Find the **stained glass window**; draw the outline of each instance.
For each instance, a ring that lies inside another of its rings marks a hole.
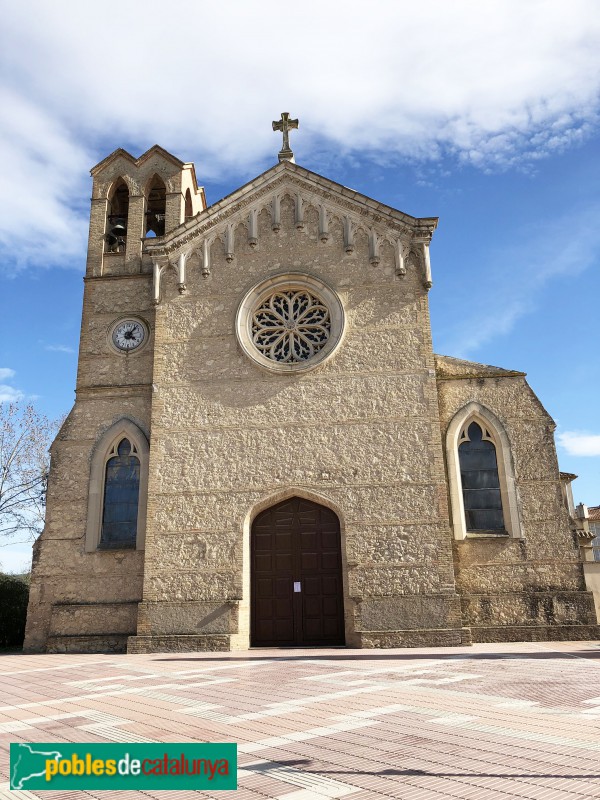
[[[130,441],[125,437],[119,444],[114,455],[107,461],[106,468],[101,537],[99,548],[119,548],[136,547],[136,542],[140,475],[140,462],[138,457],[133,454]]]
[[[504,533],[505,529],[495,445],[491,441],[484,439],[482,428],[475,422],[471,422],[467,432],[468,439],[459,445],[459,457],[466,525],[467,531],[475,532],[490,531]]]

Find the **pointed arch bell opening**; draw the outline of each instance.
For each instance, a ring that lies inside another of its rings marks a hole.
[[[495,415],[479,403],[471,402],[457,413],[449,425],[446,438],[446,454],[453,526],[456,539],[481,536],[507,536],[519,539],[522,535],[519,515],[513,463],[509,439],[502,425]]]
[[[112,186],[109,196],[107,208],[107,214],[104,239],[105,245],[105,252],[112,253],[125,252],[127,238],[129,207],[129,189],[123,178],[119,177]]]
[[[145,233],[145,237],[159,237],[164,235],[165,231],[166,207],[166,190],[165,183],[159,175],[155,174],[149,183],[146,194]]]
[[[193,209],[191,193],[189,187],[186,191],[184,198],[184,216],[185,220],[192,218],[193,214]]]

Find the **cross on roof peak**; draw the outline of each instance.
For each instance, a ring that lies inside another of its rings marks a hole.
[[[289,131],[293,129],[298,129],[299,125],[299,119],[291,120],[289,112],[282,112],[280,121],[272,121],[272,127],[274,131],[281,131],[283,135],[283,145],[281,150],[279,151],[278,156],[280,162],[285,160],[294,162],[294,154],[290,147],[289,136]]]

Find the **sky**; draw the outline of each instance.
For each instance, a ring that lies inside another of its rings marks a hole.
[[[91,185],[90,168],[119,146],[138,156],[156,142],[184,161],[192,161],[211,204],[276,163],[281,141],[270,125],[285,110],[301,121],[291,137],[296,163],[414,216],[441,217],[430,249],[434,284],[430,297],[435,352],[523,371],[557,425],[557,450],[561,469],[580,475],[574,486],[575,503],[600,504],[600,360],[598,356],[600,277],[600,15],[595,0],[452,0],[381,0],[340,2],[308,0],[293,5],[267,0],[230,0],[226,3],[186,0],[107,3],[25,0],[5,5],[0,36],[0,146],[3,186],[0,220],[0,403],[24,398],[53,418],[65,414],[73,403]],[[30,544],[0,548],[0,566],[18,569],[28,561]]]

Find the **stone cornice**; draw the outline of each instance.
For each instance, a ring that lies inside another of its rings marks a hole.
[[[99,385],[81,386],[75,390],[76,396],[95,394],[101,394],[119,396],[131,394],[152,393],[152,383],[143,383],[141,384],[133,384],[116,386],[103,384]]]
[[[119,281],[135,279],[139,279],[152,280],[152,272],[137,272],[139,273],[123,274],[119,275],[85,276],[83,279],[85,283],[92,282],[90,283],[96,282],[105,283],[108,281]]]
[[[349,215],[358,223],[367,226],[383,226],[390,234],[419,243],[429,243],[438,222],[437,218],[415,218],[294,164],[284,161],[262,174],[183,224],[156,243],[145,243],[143,250],[154,258],[166,257],[210,235],[218,235],[214,229],[229,222],[237,215],[242,222],[243,214],[261,205],[271,196],[284,188],[301,194],[309,202],[327,204],[331,210],[339,209],[340,213]]]
[[[452,357],[435,354],[434,356],[436,367],[436,379],[439,381],[446,381],[490,378],[495,379],[499,378],[526,377],[526,373],[516,370],[506,369],[494,366]]]
[[[522,377],[526,376],[526,373],[516,371],[512,372],[507,370],[493,374],[482,373],[482,374],[473,373],[469,374],[458,374],[450,376],[436,375],[436,381],[442,381],[470,380],[479,379],[490,379],[488,378],[496,379],[501,378]]]

